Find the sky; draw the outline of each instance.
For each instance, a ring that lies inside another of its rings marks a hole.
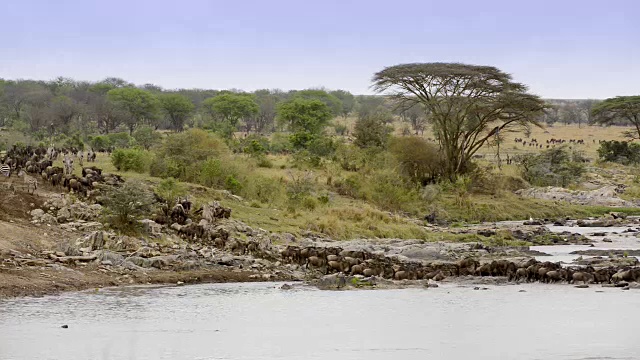
[[[49,80],[59,76],[95,81],[114,76],[139,84],[152,83],[168,89],[181,88],[241,89],[249,91],[264,88],[289,90],[316,87],[347,90],[357,94],[370,94],[372,75],[387,66],[418,62],[456,62],[494,66],[513,75],[514,80],[528,85],[531,92],[546,98],[599,98],[640,94],[640,0],[535,0],[460,0],[456,1],[406,0],[325,0],[321,1],[287,0],[180,0],[111,0],[107,1],[85,0],[2,0],[0,4],[0,78]]]

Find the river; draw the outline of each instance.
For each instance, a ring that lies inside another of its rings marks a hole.
[[[365,291],[320,291],[309,288],[282,290],[274,283],[208,284],[188,286],[108,289],[35,298],[22,298],[0,301],[0,360],[62,359],[66,360],[107,359],[197,359],[201,360],[216,359],[478,359],[636,359],[640,351],[637,335],[640,331],[640,291],[596,287],[577,289],[571,286],[537,284],[501,286],[488,286],[488,290],[474,290],[472,286],[444,285],[439,288]]]

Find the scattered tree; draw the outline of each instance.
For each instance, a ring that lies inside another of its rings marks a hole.
[[[354,135],[355,139],[354,144],[361,148],[384,148],[393,129],[393,128],[387,125],[388,114],[381,112],[362,116],[359,117],[355,124],[354,131]]]
[[[156,117],[159,106],[159,102],[156,96],[147,91],[140,89],[139,88],[115,88],[107,92],[108,99],[114,103],[128,115],[125,121],[129,129],[131,135],[137,126],[145,123],[151,125]]]
[[[469,65],[454,63],[424,63],[399,65],[386,68],[374,75],[374,89],[380,93],[386,92],[401,105],[420,104],[428,108],[436,137],[446,158],[446,175],[452,179],[467,171],[473,155],[497,132],[516,131],[531,125],[540,126],[536,119],[545,108],[545,104],[539,97],[527,93],[527,86],[512,81],[511,76],[494,67]]]
[[[260,109],[255,100],[254,96],[250,94],[224,93],[203,101],[203,106],[212,117],[221,121],[227,122],[236,129],[239,121],[257,115]]]
[[[164,94],[159,97],[160,101],[160,105],[163,111],[170,121],[172,126],[175,131],[182,131],[184,127],[184,124],[187,119],[192,113],[195,107],[191,101],[183,95],[177,94]]]
[[[610,125],[617,121],[621,121],[629,123],[635,127],[636,131],[628,131],[624,134],[633,139],[640,139],[640,95],[638,96],[619,96],[614,98],[610,98],[603,101],[594,106],[592,112],[595,122],[599,124]]]
[[[341,101],[342,105],[341,115],[345,118],[352,112],[355,106],[355,96],[349,92],[344,90],[336,90],[329,93]]]

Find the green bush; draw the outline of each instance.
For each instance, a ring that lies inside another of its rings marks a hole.
[[[394,211],[404,210],[407,211],[412,209],[418,197],[416,191],[396,172],[392,170],[381,170],[372,174],[368,178],[367,184],[363,190],[365,198],[385,210]]]
[[[137,226],[137,220],[146,215],[150,212],[153,201],[152,193],[141,183],[136,181],[128,180],[122,186],[116,187],[109,187],[102,198],[103,207],[103,211],[109,220],[109,224],[114,228],[121,230],[134,230]]]
[[[242,190],[242,196],[248,198],[255,199],[266,204],[278,204],[283,202],[287,194],[284,185],[281,181],[257,175],[253,175],[246,180],[246,184]]]
[[[142,147],[147,150],[151,147],[159,143],[161,139],[161,135],[152,128],[148,126],[143,126],[136,129],[133,133],[133,137],[137,145]]]
[[[356,198],[360,198],[360,191],[362,187],[361,181],[359,175],[355,174],[350,176],[345,179],[338,179],[333,182],[333,187],[336,192],[341,195]]]
[[[186,195],[187,191],[186,186],[179,181],[172,177],[164,179],[157,185],[156,190],[157,195],[169,203],[172,203],[177,198]]]
[[[392,139],[390,146],[390,150],[395,157],[399,165],[399,170],[402,175],[417,184],[424,185],[428,183],[434,183],[442,176],[443,160],[438,148],[435,144],[428,142],[422,138],[413,136]]]
[[[288,135],[281,133],[276,133],[272,135],[271,140],[269,144],[269,152],[279,154],[284,153],[289,153],[293,150],[293,146]]]
[[[197,129],[193,129],[188,131],[167,136],[162,143],[156,150],[156,157],[150,168],[150,175],[166,178],[164,177],[173,177],[185,181],[199,182],[206,185],[200,173],[204,162],[210,159],[216,159],[227,158],[230,154],[228,147],[219,137],[205,131]]]
[[[111,146],[111,142],[108,136],[102,135],[99,135],[95,136],[89,136],[88,139],[89,146],[95,151],[105,151]]]
[[[357,171],[363,168],[366,164],[369,157],[367,152],[355,146],[350,145],[342,143],[337,145],[333,160],[338,163],[343,170],[350,171]]]
[[[263,168],[271,168],[273,167],[273,163],[265,156],[264,155],[257,158],[257,166]]]
[[[79,150],[84,150],[84,143],[81,138],[79,133],[75,133],[72,137],[66,139],[63,145],[64,147],[69,148],[75,148]]]
[[[627,165],[640,163],[640,144],[623,141],[605,141],[601,142],[598,151],[599,158],[603,161],[620,163]]]
[[[557,186],[566,187],[573,183],[578,182],[585,172],[584,159],[580,153],[576,152],[571,152],[565,147],[559,147],[543,151],[538,155],[529,154],[527,155],[520,155],[514,158],[515,162],[519,166],[523,179],[535,186]]]
[[[145,150],[135,149],[117,149],[112,153],[111,158],[112,163],[118,171],[132,171],[140,173],[143,173],[148,171],[151,160],[151,154]]]
[[[347,126],[343,124],[335,124],[334,127],[335,134],[341,136],[347,135],[346,134],[348,130]]]
[[[127,132],[121,132],[119,133],[113,133],[106,135],[108,139],[109,144],[114,147],[117,148],[127,148],[131,146],[134,140]]]
[[[354,128],[355,145],[361,148],[383,148],[385,147],[393,128],[387,125],[388,120],[391,115],[383,112],[376,112],[369,114],[363,114],[359,116]]]

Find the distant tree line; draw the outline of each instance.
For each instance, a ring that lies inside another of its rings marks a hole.
[[[322,89],[312,89],[297,91],[287,91],[263,89],[252,92],[245,92],[237,90],[223,90],[187,89],[167,90],[151,83],[138,86],[118,78],[108,78],[98,82],[79,81],[62,77],[49,81],[21,80],[0,80],[0,127],[8,127],[45,138],[56,133],[108,134],[127,130],[131,135],[138,127],[146,126],[156,129],[181,131],[188,127],[202,127],[229,133],[237,131],[268,133],[275,131],[281,125],[276,122],[278,106],[294,98],[320,101],[328,107],[331,117],[346,117],[359,107],[366,106],[370,103],[384,102],[383,98],[369,102],[368,97],[357,97],[344,90],[329,91]]]

